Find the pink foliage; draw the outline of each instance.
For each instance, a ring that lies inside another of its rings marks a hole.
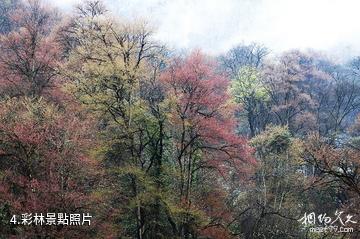
[[[179,141],[178,147],[191,141],[205,154],[205,163],[218,169],[224,176],[230,170],[236,169],[239,172],[244,172],[243,167],[244,163],[254,162],[251,156],[252,149],[248,146],[245,138],[239,136],[235,134],[236,121],[234,117],[235,106],[231,103],[228,91],[229,80],[223,75],[216,72],[216,66],[214,63],[199,52],[194,52],[185,59],[176,58],[170,66],[168,71],[163,74],[161,78],[167,90],[169,97],[173,97],[174,105],[174,110],[171,115],[171,120],[175,127],[181,130],[182,125],[186,127],[182,129],[187,136],[185,142],[181,142],[181,137],[177,137]]]

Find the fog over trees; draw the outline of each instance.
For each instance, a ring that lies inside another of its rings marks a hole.
[[[360,238],[360,56],[341,63],[320,52],[295,49],[276,54],[261,43],[239,44],[223,54],[209,55],[200,49],[180,53],[154,38],[154,26],[139,20],[124,20],[110,11],[104,2],[97,0],[83,1],[70,12],[63,12],[37,0],[6,0],[0,2],[0,238],[56,238],[217,239]],[[91,225],[59,224],[59,215],[91,214]],[[38,225],[34,215],[56,213],[58,221],[52,225]],[[313,227],[337,226],[337,229],[314,232]],[[27,225],[22,219],[27,212],[33,222]],[[316,223],[311,224],[311,212]],[[340,232],[340,227],[349,230]]]

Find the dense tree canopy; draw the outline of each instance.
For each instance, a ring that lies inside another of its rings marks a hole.
[[[25,1],[7,0],[0,3],[0,238],[93,238],[182,239],[333,238],[359,238],[360,158],[360,62],[358,57],[340,65],[328,57],[312,51],[293,50],[277,55],[269,55],[269,50],[260,44],[238,45],[224,54],[214,57],[197,50],[180,54],[155,39],[152,28],[144,22],[121,19],[111,13],[100,0],[83,1],[71,14],[61,14],[37,0]],[[21,218],[31,213],[30,217],[40,214],[54,213],[58,215],[90,213],[92,218],[91,225],[25,225]],[[326,225],[326,219],[315,225],[308,225],[301,221],[304,216],[311,213],[333,219],[340,213],[350,231],[341,233],[329,230],[321,233],[312,231],[311,227]]]

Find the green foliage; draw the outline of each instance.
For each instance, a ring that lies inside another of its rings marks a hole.
[[[264,154],[262,155],[267,155],[272,153],[276,154],[280,154],[285,152],[288,150],[291,143],[291,135],[287,128],[288,127],[284,127],[278,126],[270,127],[268,126],[266,131],[251,140],[251,144],[257,149],[257,152],[260,152]]]
[[[263,101],[267,101],[269,98],[268,92],[261,81],[261,75],[258,69],[250,66],[245,66],[240,69],[236,78],[232,82],[231,90],[236,102],[244,104],[248,104],[248,100]]]
[[[16,0],[4,0],[0,5],[0,238],[74,238],[209,239],[318,238],[322,237],[339,238],[333,234],[311,234],[298,221],[305,213],[330,214],[339,209],[358,216],[359,177],[360,117],[355,119],[360,108],[359,67],[358,61],[353,61],[350,66],[325,62],[322,57],[294,50],[264,63],[268,52],[266,48],[255,43],[236,47],[220,58],[220,69],[211,58],[197,51],[182,57],[174,55],[153,38],[152,29],[144,22],[120,20],[111,15],[98,0],[87,1],[79,5],[76,12],[59,23],[54,13],[35,0],[24,4]],[[52,226],[35,227],[9,224],[12,214],[57,212],[62,213],[88,212],[94,216],[91,227]],[[18,15],[12,15],[18,7]]]
[[[9,223],[9,222],[12,217],[12,216],[9,203],[0,203],[0,239],[6,239],[5,235],[14,234],[16,233],[16,225],[13,225]]]
[[[250,129],[249,135],[252,137],[264,130],[267,123],[269,103],[270,96],[265,86],[262,81],[261,72],[257,69],[253,67],[249,66],[245,66],[240,69],[236,78],[232,80],[231,91],[235,101],[236,102],[241,105],[246,115],[240,114],[240,122],[244,121],[244,117],[247,121],[246,128]]]

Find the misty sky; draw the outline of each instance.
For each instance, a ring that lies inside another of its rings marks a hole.
[[[275,52],[298,48],[304,49],[309,48],[326,51],[330,51],[334,54],[349,55],[355,55],[360,53],[360,0],[354,0],[126,0],[107,0],[107,5],[113,14],[133,18],[143,18],[150,22],[157,29],[156,37],[170,46],[180,49],[199,48],[210,54],[222,53],[238,43],[244,43],[257,42],[265,45]],[[79,0],[48,0],[48,2],[68,11]]]

